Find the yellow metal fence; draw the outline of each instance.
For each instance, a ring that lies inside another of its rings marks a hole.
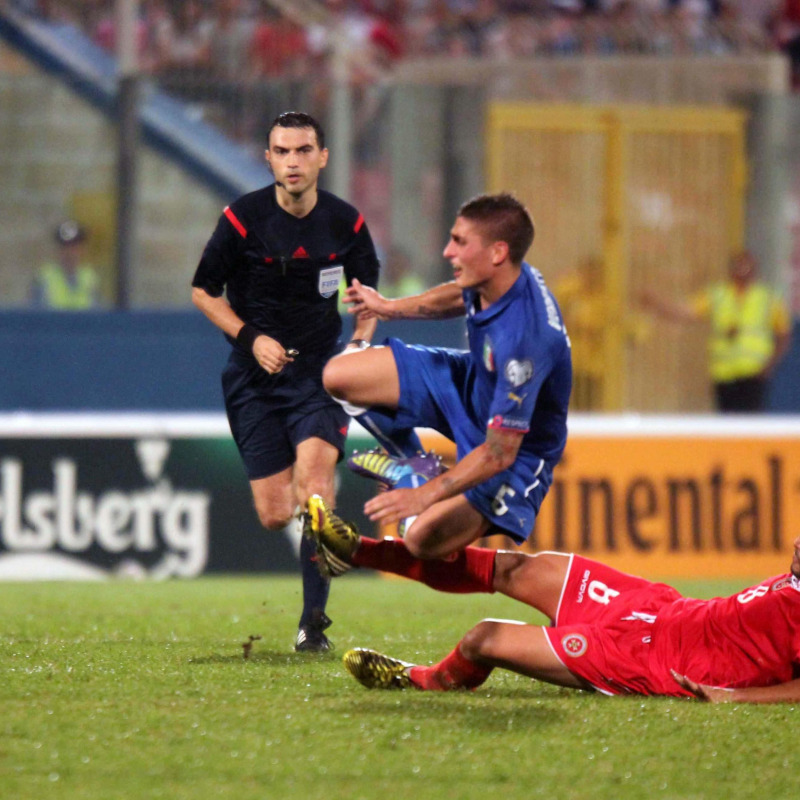
[[[682,327],[648,317],[637,300],[644,289],[654,289],[678,300],[724,274],[729,255],[744,244],[745,114],[725,108],[602,107],[500,103],[489,106],[486,164],[491,191],[511,190],[531,209],[537,234],[529,260],[543,272],[562,306],[573,345],[574,383],[572,407],[577,410],[626,410],[649,411],[703,410],[710,407],[704,331],[700,325]]]

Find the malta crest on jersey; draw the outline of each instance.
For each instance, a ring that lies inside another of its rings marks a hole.
[[[527,359],[520,360],[512,359],[505,364],[504,371],[505,377],[514,388],[521,386],[531,379],[533,375],[533,363]]]
[[[573,658],[577,658],[585,654],[588,648],[588,644],[587,640],[583,635],[576,633],[571,633],[563,636],[561,643],[564,650],[565,654]]]
[[[320,270],[318,288],[321,296],[326,299],[331,297],[335,294],[344,275],[344,269],[342,265],[337,265]]]

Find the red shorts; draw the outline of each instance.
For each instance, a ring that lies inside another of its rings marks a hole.
[[[653,623],[660,609],[682,597],[674,588],[626,574],[581,556],[573,554],[553,627],[545,629],[551,646],[559,659],[569,671],[587,681],[599,691],[608,694],[663,694],[686,695],[668,673],[662,675],[662,670],[653,671],[650,661]]]

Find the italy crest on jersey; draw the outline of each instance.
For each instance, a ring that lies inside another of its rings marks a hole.
[[[335,294],[344,275],[344,267],[341,265],[337,265],[320,270],[318,287],[320,295],[324,298],[330,298]]]
[[[486,369],[490,372],[494,372],[495,370],[494,358],[492,348],[492,344],[490,339],[487,335],[484,339],[483,350],[483,362]]]

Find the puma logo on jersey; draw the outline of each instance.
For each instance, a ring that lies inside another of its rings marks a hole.
[[[507,398],[515,402],[520,408],[526,396],[525,394],[521,396],[518,395],[513,392],[509,392],[507,395]]]

